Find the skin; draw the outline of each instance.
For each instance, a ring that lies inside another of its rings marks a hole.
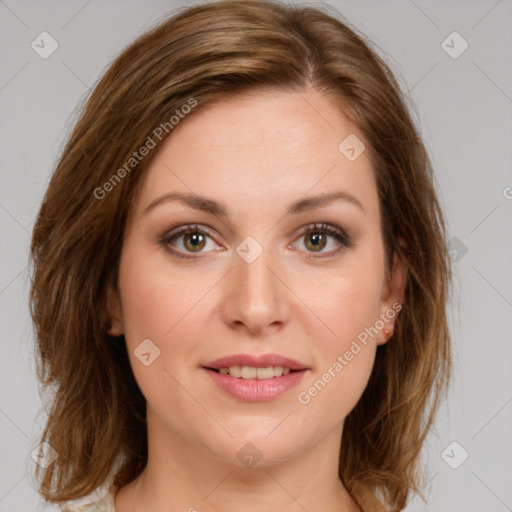
[[[118,492],[115,500],[116,512],[171,511],[359,511],[338,477],[338,458],[343,422],[365,390],[373,365],[377,345],[388,342],[382,329],[306,406],[298,401],[297,394],[313,385],[350,347],[353,340],[403,298],[406,274],[402,263],[394,257],[392,275],[387,274],[377,191],[371,164],[365,151],[352,163],[337,148],[350,133],[365,139],[330,100],[315,90],[297,92],[273,90],[226,99],[195,112],[174,129],[150,165],[128,220],[120,264],[118,293],[111,292],[111,334],[125,335],[134,375],[147,401],[149,464],[140,476]],[[300,384],[275,400],[255,403],[239,401],[220,390],[202,367],[205,362],[236,353],[258,354],[275,353],[296,359],[309,367]],[[175,202],[164,202],[143,213],[156,198],[169,192],[192,193],[223,203],[228,211],[227,219]],[[167,245],[184,254],[201,257],[189,260],[175,256],[159,240],[173,228],[189,224],[209,227],[211,234],[197,254],[183,235]],[[343,199],[294,215],[284,214],[294,200],[340,190],[357,198],[363,208]],[[316,253],[309,236],[300,233],[301,228],[320,221],[344,230],[353,244],[346,248],[331,235],[325,235],[327,244]],[[252,264],[239,257],[235,248],[248,236],[252,236],[264,250]],[[160,356],[147,367],[134,356],[134,349],[147,338],[160,349]],[[253,468],[243,465],[236,453],[249,441],[261,452],[261,458]],[[396,316],[384,324],[391,334]],[[331,253],[335,257],[307,259]]]

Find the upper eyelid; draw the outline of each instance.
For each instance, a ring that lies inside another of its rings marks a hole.
[[[316,222],[310,223],[305,225],[300,228],[298,234],[300,236],[310,231],[314,231],[315,229],[320,231],[326,229],[335,231],[341,234],[345,235],[345,231],[343,229],[328,222]]]

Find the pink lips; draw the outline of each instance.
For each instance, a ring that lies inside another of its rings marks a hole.
[[[208,363],[204,364],[203,367],[217,369],[224,367],[237,366],[265,367],[274,366],[280,366],[289,368],[292,370],[301,370],[308,369],[307,366],[295,360],[276,354],[266,354],[259,356],[253,356],[245,354],[235,354],[235,355],[224,357]]]
[[[231,396],[240,400],[250,402],[268,401],[278,397],[297,385],[309,368],[305,365],[292,359],[275,354],[268,354],[260,356],[253,356],[241,354],[237,354],[206,363],[203,367],[219,388]],[[290,368],[291,372],[285,375],[268,379],[244,379],[222,374],[215,370],[232,366],[243,366],[260,367],[279,366]]]

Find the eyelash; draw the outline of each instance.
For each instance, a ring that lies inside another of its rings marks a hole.
[[[184,225],[176,228],[168,232],[160,239],[159,243],[163,246],[167,247],[175,256],[186,259],[197,259],[203,257],[202,255],[190,256],[186,256],[181,252],[169,247],[169,243],[186,234],[201,234],[213,239],[209,230],[196,224],[192,225]],[[299,234],[298,238],[311,234],[324,234],[329,235],[336,239],[343,247],[348,248],[352,247],[352,242],[343,230],[329,225],[325,223],[313,223],[303,228]],[[336,256],[341,249],[340,248],[333,251],[329,251],[327,256],[316,256],[312,255],[306,257],[309,259],[328,259]]]

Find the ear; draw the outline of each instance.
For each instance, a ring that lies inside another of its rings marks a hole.
[[[394,252],[391,271],[387,276],[382,292],[381,309],[379,318],[381,319],[384,325],[377,337],[377,345],[385,344],[392,336],[395,323],[399,312],[402,308],[404,298],[407,279],[407,271],[404,263],[396,251]]]
[[[118,291],[113,289],[113,288],[110,284],[107,288],[107,305],[108,315],[110,319],[110,327],[107,332],[111,336],[117,337],[122,335],[124,331],[122,319],[122,312],[120,300],[119,296]]]

